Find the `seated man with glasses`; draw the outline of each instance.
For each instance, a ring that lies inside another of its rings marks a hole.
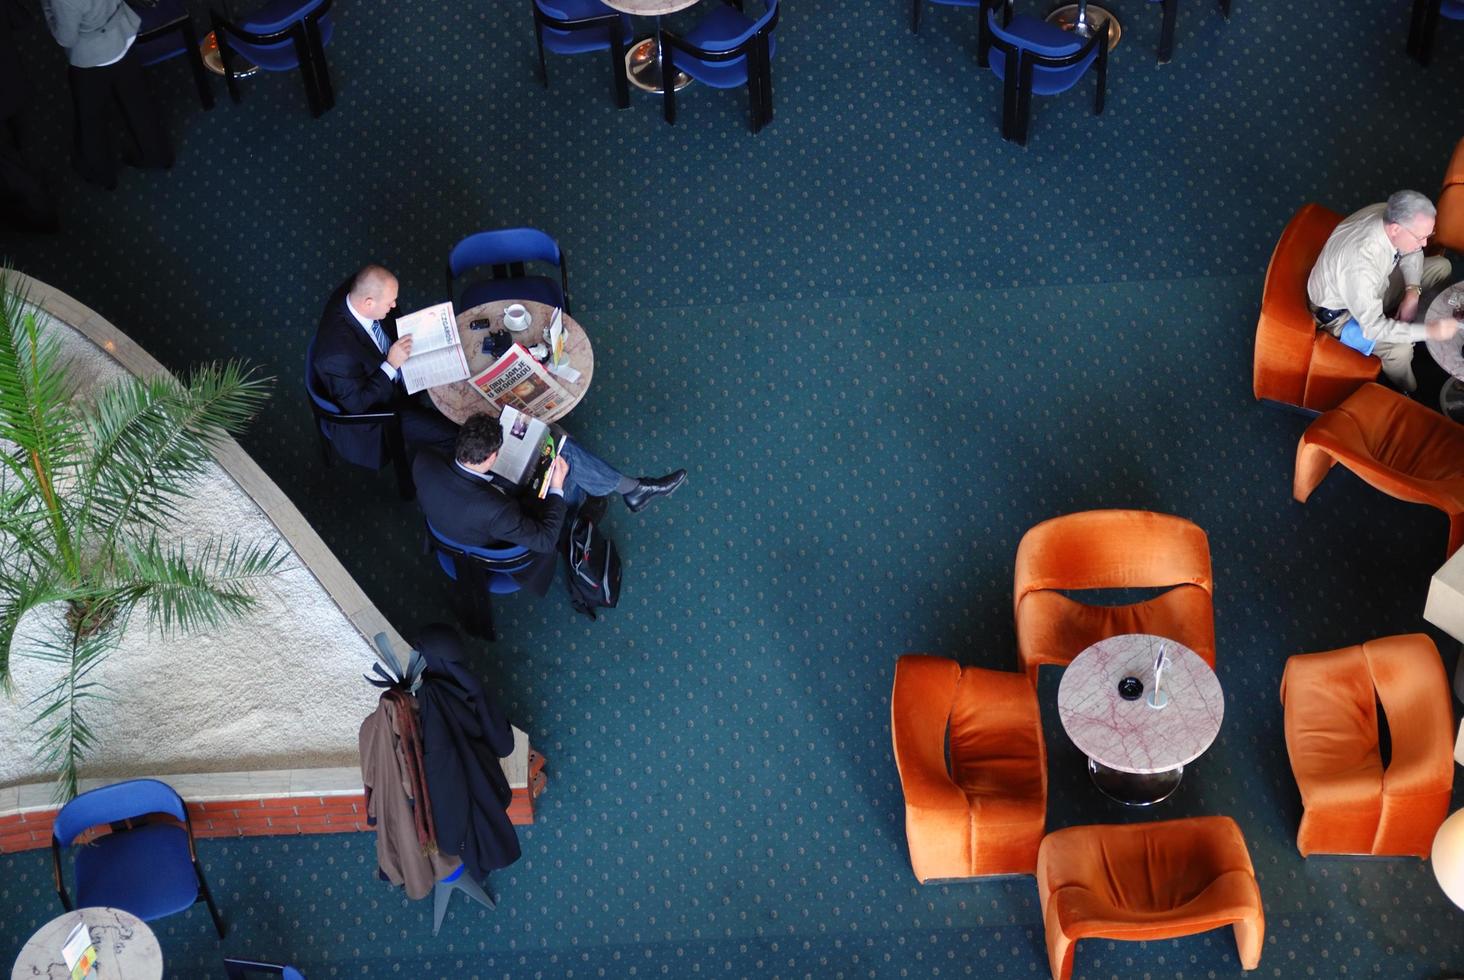
[[[1418,386],[1412,370],[1413,344],[1427,339],[1446,340],[1454,337],[1461,324],[1452,317],[1416,324],[1421,293],[1448,280],[1452,264],[1443,256],[1424,257],[1423,250],[1434,231],[1436,209],[1429,199],[1417,191],[1403,190],[1392,194],[1386,202],[1365,207],[1342,221],[1330,235],[1310,275],[1307,292],[1318,325],[1355,350],[1380,357],[1385,378],[1398,390],[1410,394]]]

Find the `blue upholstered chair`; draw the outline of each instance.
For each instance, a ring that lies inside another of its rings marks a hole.
[[[924,6],[928,2],[957,7],[978,8],[982,6],[983,0],[912,0],[911,17],[911,31],[917,34],[920,27]]]
[[[224,963],[228,980],[250,980],[251,977],[261,975],[273,977],[277,976],[285,980],[307,980],[294,966],[273,964],[239,959],[225,958]]]
[[[323,462],[329,467],[332,463],[332,451],[349,464],[375,471],[390,462],[394,467],[401,499],[412,500],[415,496],[400,418],[394,411],[353,414],[343,412],[339,406],[328,398],[320,383],[313,366],[314,342],[313,338],[307,347],[304,366],[304,380],[308,403],[312,413]]]
[[[153,6],[137,8],[141,21],[134,47],[143,66],[151,66],[182,55],[189,61],[200,100],[205,110],[214,108],[214,98],[200,50],[198,38],[191,16],[181,0],[159,0]]]
[[[1440,17],[1456,21],[1464,21],[1464,0],[1414,0],[1407,48],[1408,52],[1420,65],[1427,66],[1430,60],[1435,31]]]
[[[231,97],[235,103],[241,101],[234,65],[235,57],[247,60],[265,71],[278,72],[300,69],[312,115],[318,117],[335,104],[324,51],[333,36],[333,23],[330,13],[332,0],[271,0],[239,23],[232,22],[217,10],[210,12]]]
[[[570,311],[565,256],[556,241],[544,232],[533,228],[522,227],[480,232],[463,239],[451,250],[447,264],[447,291],[454,299],[455,308],[460,311],[488,302],[500,300],[536,301]],[[526,264],[536,262],[554,266],[558,271],[558,278],[527,274]],[[456,292],[457,280],[475,270],[490,269],[492,278],[476,279],[463,288],[460,296]]]
[[[195,852],[191,823],[183,800],[169,785],[154,779],[136,779],[110,785],[80,794],[60,809],[53,823],[52,852],[56,891],[64,909],[105,906],[122,909],[147,922],[186,910],[202,898],[207,906],[220,939],[226,935],[226,927],[209,891]],[[73,863],[75,902],[66,886],[61,851],[72,848],[83,834],[96,827],[109,829],[77,848]]]
[[[497,640],[492,617],[491,596],[511,594],[520,590],[519,582],[513,577],[515,573],[527,569],[534,557],[526,547],[507,544],[493,548],[473,547],[444,537],[429,522],[425,522],[427,545],[436,555],[439,566],[457,586],[458,613],[469,633]]]
[[[629,92],[624,61],[625,53],[633,38],[632,27],[629,17],[613,10],[597,0],[533,0],[533,12],[541,81],[546,89],[548,85],[545,51],[566,55],[603,51],[608,51],[611,64],[613,90],[616,104],[620,109],[629,107]]]
[[[1025,14],[1012,16],[1010,0],[985,0],[982,14],[978,63],[991,69],[1003,82],[1002,134],[1005,139],[1025,146],[1030,122],[1032,94],[1058,94],[1075,86],[1092,66],[1096,66],[1097,79],[1093,114],[1101,114],[1104,107],[1108,50],[1108,35],[1110,24],[1106,21],[1085,40],[1037,18]]]
[[[742,13],[740,0],[736,0],[737,6],[717,5],[686,34],[678,36],[662,28],[660,34],[664,65],[672,66],[663,70],[663,76],[672,77],[671,68],[678,69],[710,88],[726,89],[747,85],[751,110],[751,127],[754,134],[772,119],[771,58],[777,47],[773,33],[779,18],[778,0],[768,0],[765,12],[755,20]],[[667,123],[675,123],[675,85],[663,85],[663,112]]]

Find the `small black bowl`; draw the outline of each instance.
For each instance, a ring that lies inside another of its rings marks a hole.
[[[1118,684],[1118,693],[1123,699],[1131,701],[1139,698],[1144,690],[1144,685],[1138,678],[1131,676],[1125,676]]]

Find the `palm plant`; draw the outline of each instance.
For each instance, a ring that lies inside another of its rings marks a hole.
[[[0,691],[13,694],[12,653],[44,658],[60,665],[59,678],[30,703],[38,708],[38,760],[44,769],[58,772],[57,801],[76,795],[79,766],[95,738],[83,715],[88,703],[106,698],[106,690],[90,676],[140,612],[160,635],[218,624],[246,612],[254,602],[253,587],[281,563],[278,542],[265,546],[217,542],[191,552],[166,538],[181,503],[212,460],[210,450],[229,434],[240,432],[267,398],[270,381],[234,362],[198,368],[183,383],[171,377],[123,379],[82,400],[62,358],[58,336],[41,330],[12,272],[0,267]],[[32,610],[34,615],[17,641],[17,625]]]

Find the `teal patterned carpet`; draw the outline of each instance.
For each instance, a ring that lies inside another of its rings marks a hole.
[[[1454,105],[1464,32],[1444,21],[1430,71],[1404,57],[1409,4],[1337,0],[1322,26],[1296,5],[1238,0],[1229,23],[1202,0],[1182,4],[1174,63],[1157,66],[1158,5],[1108,0],[1126,27],[1111,64],[1107,113],[1090,116],[1091,87],[1036,102],[1029,149],[999,140],[1000,83],[975,67],[975,14],[933,6],[914,37],[904,2],[786,0],[774,66],[775,121],[753,138],[744,93],[689,88],[670,128],[649,96],[617,113],[602,57],[550,58],[550,90],[538,87],[526,2],[439,6],[411,0],[341,0],[330,59],[339,105],[312,121],[297,77],[251,79],[243,103],[201,113],[182,63],[149,70],[178,151],[170,174],[126,172],[115,195],[84,187],[65,166],[68,112],[61,54],[34,24],[23,55],[38,94],[28,117],[61,207],[65,230],[54,237],[0,237],[0,253],[101,311],[169,365],[246,356],[281,378],[274,402],[244,443],[401,627],[448,616],[435,568],[420,554],[417,510],[396,500],[391,478],[320,467],[299,382],[302,353],[328,291],[359,263],[378,259],[401,274],[404,309],[441,300],[445,253],[465,233],[515,223],[547,228],[567,250],[574,307],[596,342],[595,387],[567,422],[576,436],[635,474],[689,468],[687,487],[636,516],[613,503],[608,524],[626,560],[623,604],[596,624],[573,616],[561,593],[499,601],[500,643],[480,647],[481,670],[550,761],[550,784],[518,864],[494,877],[498,911],[456,905],[433,939],[430,909],[377,882],[367,835],[208,841],[198,847],[232,932],[220,944],[201,909],[155,923],[173,977],[219,977],[222,953],[294,961],[310,977],[1046,977],[1036,885],[1025,877],[920,887],[910,871],[887,725],[894,659],[912,650],[1013,670],[1012,561],[1022,531],[1056,514],[1094,507],[1144,507],[1188,516],[1209,532],[1214,561],[1218,671],[1227,696],[1224,728],[1172,800],[1150,812],[1126,811],[1097,795],[1055,717],[1056,670],[1041,685],[1051,776],[1048,826],[1228,813],[1247,834],[1268,916],[1260,977],[1438,978],[1464,969],[1464,919],[1418,860],[1300,859],[1293,842],[1301,807],[1284,752],[1278,682],[1286,656],[1419,629],[1429,575],[1444,558],[1445,518],[1379,495],[1339,469],[1304,507],[1290,500],[1292,455],[1306,419],[1252,399],[1251,348],[1265,262],[1287,217],[1309,199],[1346,211],[1410,185],[1433,195],[1458,132]],[[1166,942],[1079,944],[1077,977],[1190,979],[1241,975],[1229,931]],[[58,909],[45,852],[0,857],[0,963]],[[1451,670],[1458,645],[1435,633]]]

